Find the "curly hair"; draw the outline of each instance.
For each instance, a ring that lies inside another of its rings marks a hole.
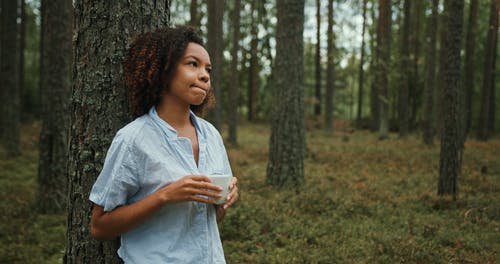
[[[175,69],[185,50],[188,44],[192,42],[204,46],[202,39],[197,35],[192,27],[184,26],[178,26],[174,28],[164,28],[151,32],[144,33],[135,37],[129,49],[129,53],[124,63],[124,73],[126,85],[128,89],[128,98],[132,114],[134,118],[138,117],[148,112],[151,107],[158,105],[162,91],[167,88],[175,72]],[[196,115],[202,115],[205,109],[215,104],[215,100],[213,89],[210,89],[202,104],[189,106]]]

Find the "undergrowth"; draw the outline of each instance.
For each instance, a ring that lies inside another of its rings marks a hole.
[[[401,140],[393,134],[389,140],[379,141],[374,134],[364,131],[335,132],[332,136],[313,128],[308,131],[305,167],[305,184],[297,188],[280,189],[266,185],[266,170],[269,136],[269,126],[256,124],[243,124],[239,131],[239,143],[237,147],[227,146],[234,174],[239,178],[240,200],[229,212],[220,227],[227,263],[497,263],[500,242],[500,139],[483,142],[471,140],[466,143],[462,173],[458,181],[459,195],[457,201],[436,195],[440,148],[424,146],[417,134]],[[62,214],[44,215],[35,213],[38,134],[39,125],[25,125],[22,140],[23,155],[17,158],[9,158],[0,152],[0,208],[3,212],[0,217],[0,263],[60,263],[64,249],[66,216]]]

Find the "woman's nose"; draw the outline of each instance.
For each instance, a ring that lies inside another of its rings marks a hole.
[[[199,79],[204,82],[208,82],[210,79],[210,78],[209,74],[205,71],[204,71],[200,74]]]

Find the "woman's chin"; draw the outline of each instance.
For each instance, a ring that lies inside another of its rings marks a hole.
[[[191,101],[191,105],[200,105],[204,102],[205,98],[205,96],[200,96],[200,97],[195,99]]]

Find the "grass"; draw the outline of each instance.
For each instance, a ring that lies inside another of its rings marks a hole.
[[[243,124],[239,131],[239,147],[228,147],[234,174],[239,177],[240,199],[235,207],[231,209],[220,227],[228,263],[498,263],[500,243],[500,138],[485,143],[472,140],[467,142],[462,173],[458,181],[459,199],[440,198],[436,195],[439,160],[439,147],[425,147],[418,136],[411,136],[403,140],[394,135],[387,141],[378,141],[376,135],[363,131],[349,133],[337,132],[330,136],[318,129],[310,128],[307,139],[308,147],[305,163],[305,186],[298,189],[283,189],[267,186],[265,178],[270,127],[260,124]],[[2,212],[0,227],[0,263],[57,263],[61,261],[65,240],[65,215],[41,215],[35,213],[37,156],[37,124],[23,128],[23,155],[15,159],[0,159],[0,208]]]

